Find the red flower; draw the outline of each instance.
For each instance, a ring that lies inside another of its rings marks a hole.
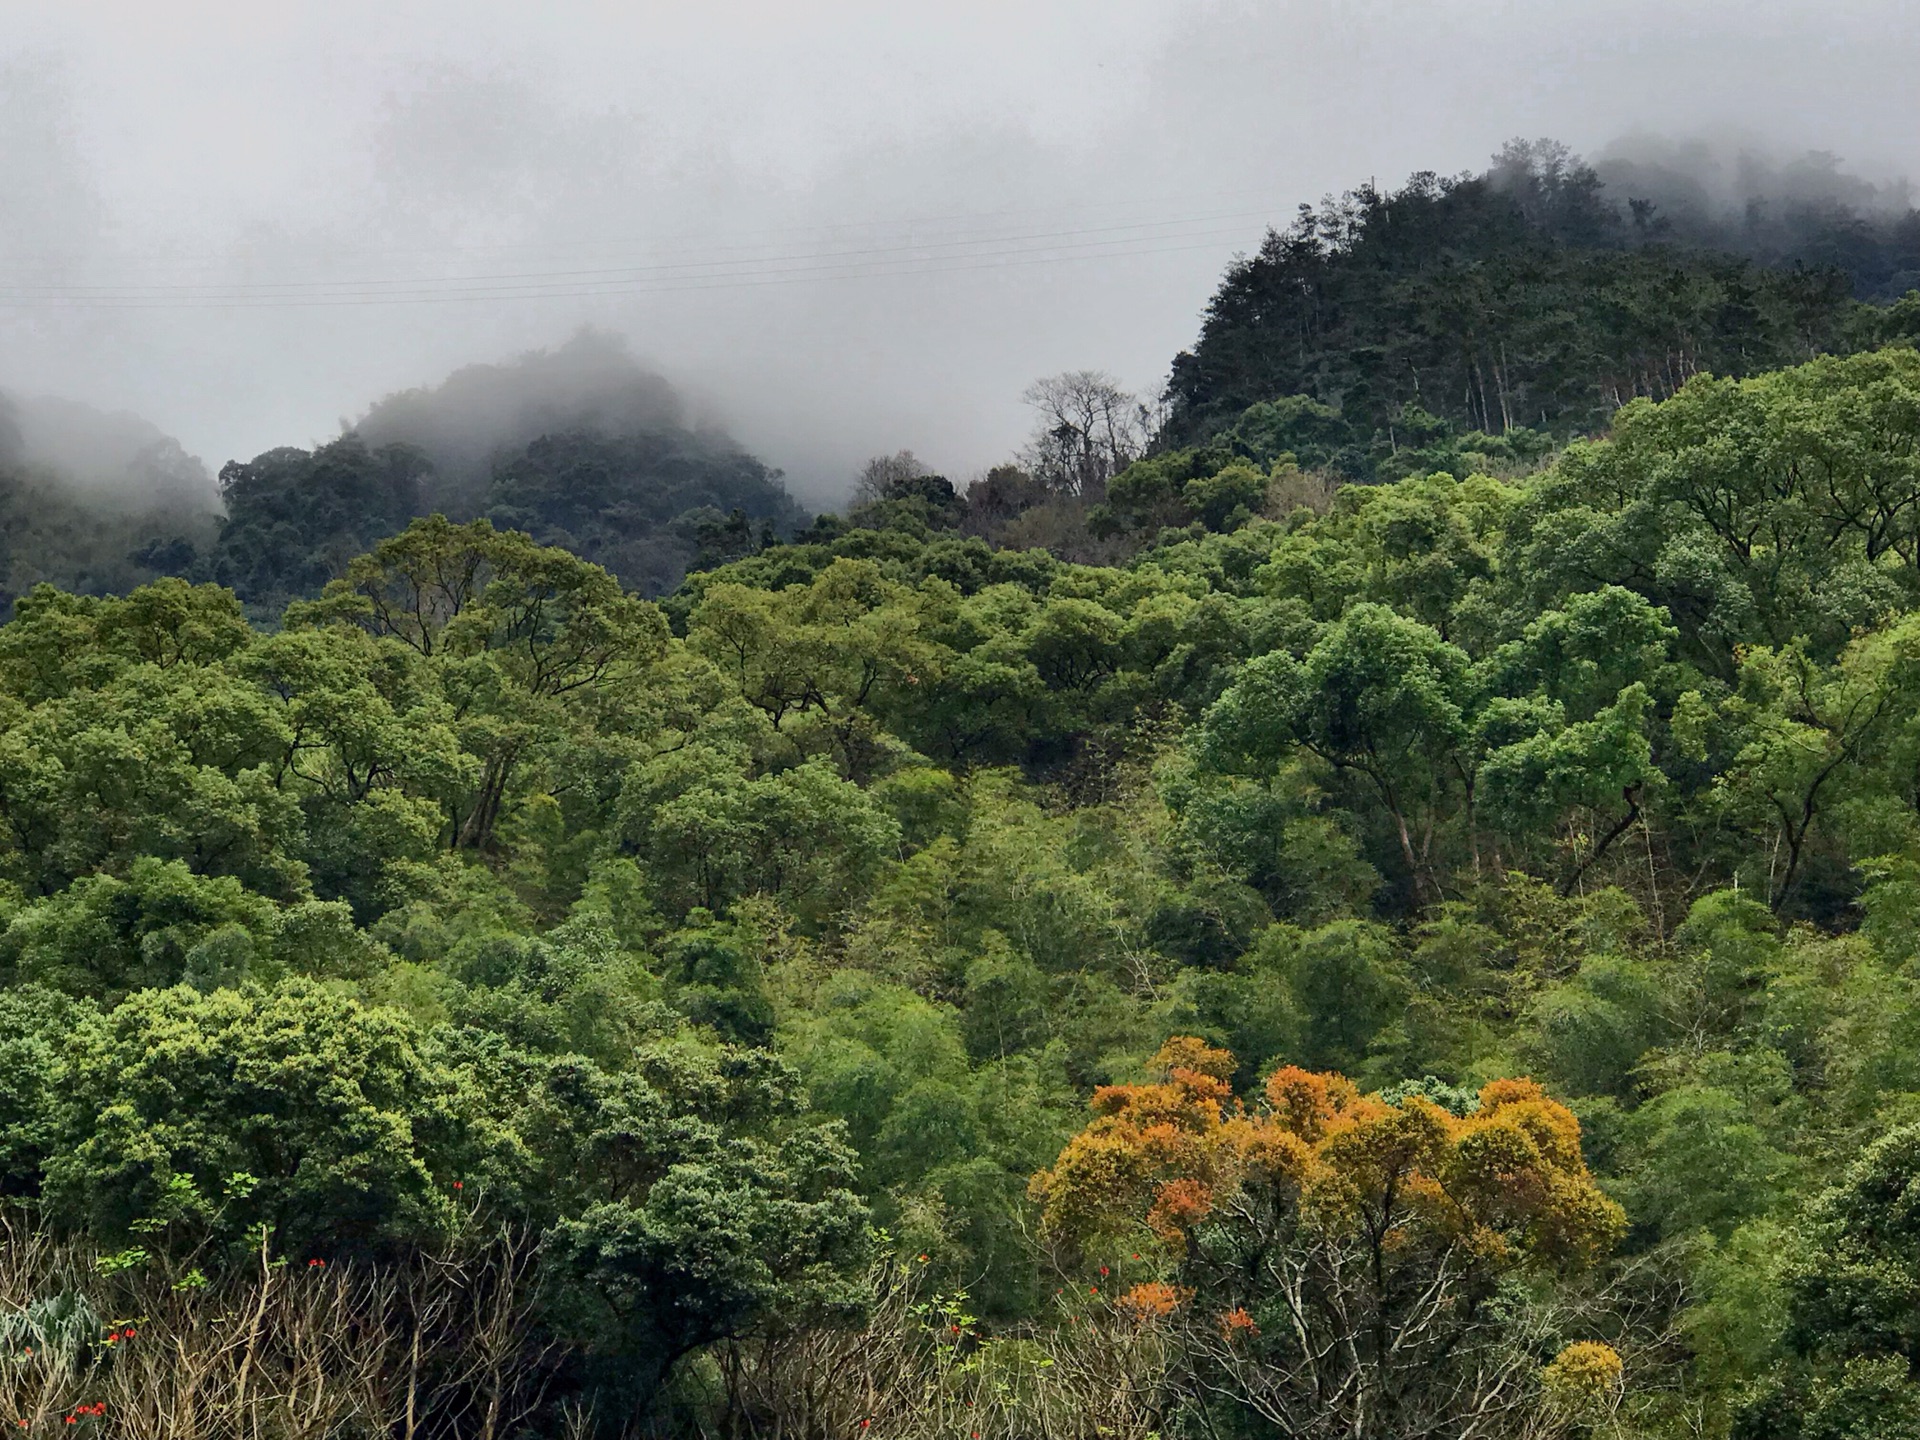
[[[1099,1273],[1103,1279],[1109,1275],[1109,1268],[1103,1265],[1099,1269]]]
[[[1244,1307],[1237,1307],[1220,1316],[1220,1328],[1223,1338],[1231,1342],[1238,1339],[1257,1337],[1260,1333],[1259,1328]]]
[[[312,1269],[317,1268],[324,1268],[326,1263],[323,1259],[317,1258],[309,1259],[308,1268]]]
[[[452,1183],[452,1189],[459,1190],[463,1188],[463,1182],[457,1180]]]

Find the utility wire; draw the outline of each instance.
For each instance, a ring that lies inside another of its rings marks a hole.
[[[160,284],[55,282],[0,284],[0,306],[110,309],[161,308],[271,308],[593,297],[945,273],[1035,264],[1060,264],[1204,249],[1245,234],[1243,223],[1220,229],[1221,222],[1257,219],[1265,211],[1228,211],[1132,223],[950,239],[914,239],[901,244],[779,252],[738,259],[713,258],[579,269],[540,269],[472,274]]]
[[[545,270],[441,276],[418,276],[393,279],[337,279],[274,281],[232,281],[214,285],[177,283],[148,285],[63,283],[0,285],[0,293],[15,295],[135,292],[202,292],[248,294],[297,289],[336,289],[349,286],[400,286],[609,280],[698,271],[726,272],[743,267],[800,265],[810,261],[913,260],[940,258],[930,252],[991,244],[1027,246],[1032,242],[1060,240],[1074,246],[1094,246],[1138,240],[1196,237],[1191,234],[1168,235],[1132,234],[1113,241],[1082,240],[1077,237],[1170,229],[1230,220],[1244,220],[1260,212],[1231,212],[1224,214],[1136,224],[942,241],[912,241],[897,245],[769,255],[740,260],[701,260],[569,270]],[[978,252],[985,255],[1025,253],[1020,249]]]
[[[685,231],[626,236],[544,237],[538,240],[489,244],[445,244],[432,249],[405,246],[330,248],[335,259],[413,257],[439,260],[449,255],[539,253],[646,246],[653,255],[704,255],[779,249],[806,236],[818,236],[820,244],[860,239],[860,232],[900,232],[900,243],[964,243],[970,239],[990,240],[1010,227],[1020,231],[1044,222],[1043,217],[1062,217],[1147,208],[1153,216],[1164,216],[1169,209],[1205,202],[1256,202],[1261,208],[1226,212],[1255,218],[1272,214],[1267,190],[1242,187],[1172,196],[1141,197],[1025,211],[960,212],[863,220],[851,219],[816,225],[787,227],[766,239],[725,242],[709,232]],[[191,261],[179,256],[130,257],[133,265],[172,268],[195,264],[212,269],[227,269],[231,263],[222,257]],[[33,255],[15,253],[12,260],[58,265],[72,258],[66,251]],[[934,239],[956,222],[962,226],[947,242]],[[1133,223],[1140,225],[1181,223],[1148,218]],[[685,248],[663,250],[658,247],[676,243]],[[1190,214],[1191,221],[1210,217]]]
[[[1219,249],[1218,237],[1186,244],[1146,246],[1125,250],[1034,255],[1019,251],[981,263],[950,263],[978,260],[964,255],[924,264],[880,268],[827,267],[729,276],[684,277],[663,282],[639,282],[591,286],[452,290],[276,296],[197,296],[193,297],[67,296],[9,297],[0,291],[0,307],[54,306],[94,309],[260,309],[358,307],[382,305],[631,296],[722,289],[746,289],[787,284],[908,277],[1126,258]]]

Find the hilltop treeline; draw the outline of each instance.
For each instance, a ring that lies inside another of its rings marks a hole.
[[[1612,185],[1560,145],[1515,141],[1485,173],[1455,177],[1417,174],[1396,192],[1367,186],[1310,207],[1230,268],[1207,309],[1199,341],[1173,363],[1167,438],[1186,445],[1229,431],[1249,407],[1301,395],[1316,405],[1297,438],[1350,479],[1390,478],[1409,471],[1398,456],[1448,434],[1525,447],[1598,431],[1621,405],[1636,397],[1665,398],[1698,372],[1743,377],[1833,351],[1870,347],[1914,328],[1910,305],[1893,314],[1855,299],[1857,263],[1872,277],[1859,293],[1891,302],[1920,275],[1913,219],[1877,221],[1840,208],[1789,210],[1799,224],[1749,206],[1749,227],[1728,226],[1703,205],[1688,205],[1678,177],[1654,167],[1615,165]],[[1631,188],[1637,184],[1676,200],[1673,216]],[[1884,228],[1886,255],[1868,241]]]
[[[1571,439],[1598,434],[1629,399],[1668,397],[1695,374],[1747,377],[1823,355],[1856,353],[1920,336],[1920,222],[1899,191],[1849,178],[1829,156],[1776,166],[1745,158],[1727,176],[1702,152],[1621,151],[1591,167],[1553,141],[1513,142],[1479,175],[1416,175],[1395,192],[1369,185],[1311,207],[1228,268],[1193,347],[1175,358],[1157,421],[1144,428],[1076,372],[1029,396],[1051,419],[1021,467],[1004,466],[949,502],[929,491],[930,523],[1083,559],[1117,559],[1178,510],[1156,492],[1217,472],[1223,455],[1266,469],[1282,456],[1329,482],[1391,480],[1435,470],[1522,475]],[[142,422],[35,401],[26,453],[0,417],[0,487],[23,494],[0,542],[0,599],[45,579],[84,593],[113,593],[162,573],[228,585],[263,619],[339,577],[351,557],[423,515],[489,519],[594,560],[649,597],[669,594],[684,576],[793,536],[809,521],[769,467],[709,423],[611,337],[587,330],[556,350],[459,370],[439,385],[389,395],[327,445],[276,449],[225,465],[214,488],[196,462]],[[1154,495],[1090,515],[1135,431],[1168,461]],[[1222,493],[1199,507],[1229,513],[1245,497]]]
[[[618,341],[588,330],[556,350],[458,371],[440,386],[389,395],[337,439],[312,448],[282,447],[222,467],[217,478],[146,423],[43,400],[12,418],[0,398],[0,593],[7,604],[42,579],[84,594],[119,593],[162,574],[228,586],[261,618],[274,616],[293,598],[312,598],[358,554],[422,516],[486,517],[601,563],[631,588],[655,597],[673,589],[692,564],[712,565],[794,532],[810,518],[782,487],[779,476],[719,429],[696,422],[667,382],[639,365]]]
[[[600,563],[629,587],[654,597],[672,589],[695,560],[714,563],[791,532],[808,518],[779,484],[779,477],[721,432],[690,425],[680,399],[664,380],[640,367],[617,341],[588,331],[553,352],[537,352],[511,364],[463,368],[437,388],[399,393],[380,402],[345,436],[315,450],[279,449],[224,467],[218,480],[227,515],[216,542],[181,572],[231,586],[243,599],[270,612],[294,598],[315,596],[356,554],[420,516],[441,512],[461,521],[483,516]]]

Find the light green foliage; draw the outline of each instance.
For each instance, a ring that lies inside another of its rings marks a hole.
[[[1920,405],[1920,360],[1911,349],[1892,349],[1813,363],[1741,381],[1702,378],[1662,405],[1636,402],[1618,415],[1609,443],[1574,447],[1553,476],[1528,497],[1508,534],[1510,568],[1544,601],[1609,579],[1642,591],[1684,625],[1694,662],[1725,675],[1738,643],[1784,646],[1804,636],[1824,659],[1839,651],[1855,627],[1871,625],[1910,601],[1920,530],[1920,480],[1912,420]]]
[[[56,1067],[62,1141],[45,1162],[44,1190],[52,1212],[113,1237],[152,1227],[244,1245],[251,1226],[266,1223],[287,1248],[362,1247],[424,1239],[454,1222],[448,1184],[471,1157],[472,1097],[458,1076],[436,1070],[423,1052],[419,1031],[393,1013],[367,1009],[305,981],[270,989],[224,990],[203,996],[187,988],[145,991],[68,1032]],[[229,1177],[244,1173],[254,1182],[236,1190]]]
[[[696,746],[633,768],[623,785],[619,808],[621,834],[648,865],[661,899],[675,910],[723,908],[744,895],[775,895],[797,918],[815,927],[833,922],[840,908],[859,895],[883,861],[898,849],[900,826],[865,793],[818,760],[770,774],[752,775],[739,761]]]
[[[1630,1088],[1639,1059],[1668,1033],[1657,977],[1646,963],[1629,958],[1602,954],[1585,958],[1576,977],[1544,989],[1529,1008],[1529,1049],[1546,1074],[1570,1093],[1593,1095],[1624,1092]]]
[[[1213,768],[1259,772],[1277,764],[1299,748],[1337,771],[1356,776],[1386,813],[1413,889],[1424,896],[1433,889],[1432,859],[1436,831],[1454,805],[1458,779],[1456,757],[1467,737],[1466,707],[1471,701],[1468,658],[1425,626],[1370,602],[1352,607],[1299,662],[1283,651],[1257,657],[1207,715],[1202,734],[1202,761]]]
[[[126,880],[103,874],[85,877],[57,895],[17,910],[0,938],[0,962],[15,983],[41,984],[71,994],[118,1000],[132,990],[186,984],[203,991],[291,973],[319,977],[365,977],[381,964],[381,949],[355,928],[349,908],[340,902],[303,901],[283,907],[248,891],[230,876],[196,876],[183,862],[136,859]]]
[[[1080,1119],[1077,1098],[1061,1073],[1060,1056],[1033,1034],[1022,1048],[998,1025],[970,1055],[963,1029],[979,1023],[970,1012],[978,1000],[1005,1005],[994,979],[1013,967],[1002,946],[1000,955],[969,968],[969,1014],[964,1017],[907,989],[846,972],[826,980],[805,1010],[782,1026],[782,1048],[799,1068],[817,1109],[845,1120],[854,1147],[866,1158],[861,1175],[880,1221],[904,1243],[939,1253],[943,1273],[985,1276],[980,1303],[1003,1312],[1032,1302],[1033,1279],[1022,1274],[1020,1225],[1027,1178],[1050,1160]],[[1044,1010],[1029,1016],[1044,1026]]]
[[[1286,457],[1340,465],[1372,452],[1339,415],[1286,401],[1124,471],[1107,496],[1115,541],[1147,547],[1117,567],[994,548],[898,503],[700,575],[656,607],[581,559],[483,523],[417,522],[264,632],[222,591],[169,581],[115,601],[34,591],[0,637],[0,1193],[37,1203],[45,1225],[204,1270],[267,1226],[271,1254],[397,1255],[502,1225],[539,1236],[539,1322],[567,1391],[626,1416],[663,1385],[707,1416],[757,1339],[853,1316],[870,1220],[997,1326],[1043,1332],[1061,1264],[1036,1238],[1027,1179],[1052,1164],[1097,1086],[1134,1084],[1173,1035],[1230,1049],[1239,1095],[1281,1066],[1338,1072],[1417,1119],[1507,1077],[1530,1074],[1581,1117],[1584,1152],[1630,1219],[1620,1270],[1584,1279],[1524,1360],[1530,1376],[1573,1340],[1604,1337],[1627,1357],[1620,1423],[1647,1435],[1831,1436],[1911,1403],[1899,1327],[1903,1137],[1920,1109],[1920,647],[1906,403],[1920,387],[1911,356],[1887,352],[1741,381],[1702,380],[1520,479],[1432,473],[1320,495]],[[1461,441],[1398,408],[1408,447]],[[1806,1190],[1846,1173],[1845,1197],[1806,1205]],[[1153,1240],[1127,1282],[1161,1277]],[[1188,1338],[1223,1334],[1197,1301]]]
[[[1708,1084],[1688,1083],[1662,1093],[1631,1114],[1623,1139],[1631,1174],[1623,1198],[1638,1223],[1673,1236],[1704,1228],[1724,1238],[1739,1224],[1774,1207],[1792,1171],[1787,1157],[1776,1149],[1754,1117],[1755,1102],[1736,1091]]]

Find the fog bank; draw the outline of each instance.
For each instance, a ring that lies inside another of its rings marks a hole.
[[[1670,4],[1260,4],[1215,0],[985,0],[907,8],[872,3],[665,5],[453,3],[139,6],[15,0],[0,23],[0,268],[0,387],[139,413],[209,463],[335,435],[381,396],[439,382],[460,367],[560,345],[585,325],[619,335],[703,417],[727,426],[817,504],[839,499],[864,456],[909,447],[942,472],[965,477],[1016,449],[1030,424],[1019,395],[1036,375],[1099,367],[1144,391],[1157,389],[1229,258],[1305,202],[1363,180],[1480,168],[1508,136],[1552,134],[1593,157],[1622,135],[1741,134],[1773,170],[1704,172],[1646,142],[1601,157],[1682,203],[1723,211],[1759,184],[1805,188],[1833,174],[1792,157],[1834,151],[1874,204],[1895,203],[1920,128],[1919,39],[1909,4]]]

